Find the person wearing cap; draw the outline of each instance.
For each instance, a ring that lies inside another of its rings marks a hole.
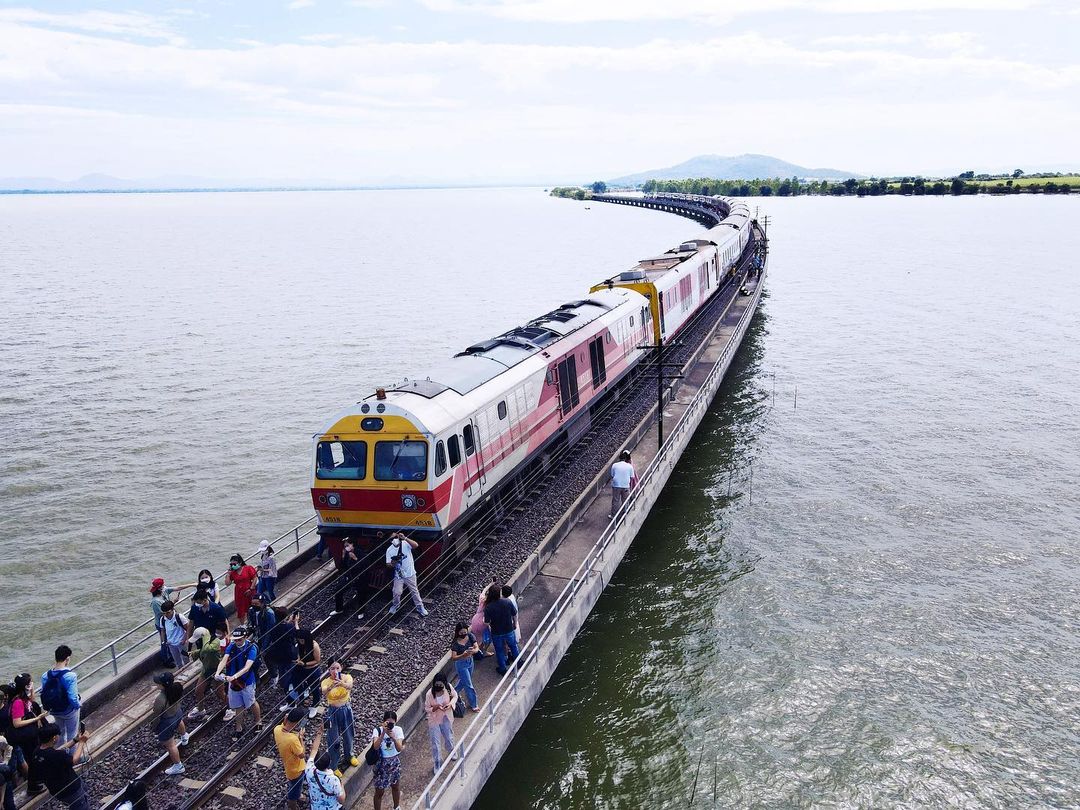
[[[269,603],[276,599],[275,587],[278,576],[278,568],[273,548],[265,539],[259,545],[260,558],[258,569],[258,585],[257,592]]]
[[[301,726],[308,714],[302,707],[294,707],[287,714],[279,725],[275,726],[273,734],[282,762],[287,783],[286,800],[289,810],[300,810],[300,803],[307,764]],[[317,730],[311,747],[312,757],[317,752],[322,740],[323,731],[321,725]]]
[[[359,765],[359,759],[353,755],[354,748],[355,724],[350,699],[353,686],[353,676],[343,672],[341,660],[332,660],[327,671],[328,677],[321,681],[321,691],[327,702],[328,708],[327,717],[330,724],[328,739],[328,748],[330,759],[330,767],[339,778],[346,767]]]
[[[250,641],[248,626],[241,625],[232,630],[232,641],[226,649],[217,669],[216,677],[228,684],[228,705],[235,713],[236,726],[232,736],[235,741],[243,734],[243,715],[248,708],[253,710],[255,732],[262,730],[261,708],[255,698],[256,673],[254,668],[258,655],[258,647]]]
[[[74,769],[75,764],[83,762],[86,752],[88,737],[87,733],[83,731],[74,739],[59,745],[60,728],[54,724],[47,724],[40,729],[37,746],[32,757],[31,768],[44,783],[51,795],[72,810],[91,810],[83,781]]]
[[[222,704],[227,705],[228,700],[224,683],[215,681],[216,674],[227,639],[227,626],[221,623],[212,637],[203,627],[196,628],[191,640],[196,643],[190,653],[191,659],[199,661],[201,668],[195,691],[195,704],[188,715],[188,719],[199,722],[206,717],[206,711],[202,708],[207,688],[212,684],[216,684],[216,690]],[[236,715],[230,708],[223,719],[227,722]]]
[[[178,775],[184,773],[186,769],[181,761],[176,734],[180,733],[179,746],[187,746],[189,738],[185,724],[181,703],[184,693],[184,686],[177,682],[171,672],[163,672],[154,676],[154,682],[161,687],[161,691],[155,700],[151,715],[154,733],[167,752],[172,764],[164,772],[169,775]]]

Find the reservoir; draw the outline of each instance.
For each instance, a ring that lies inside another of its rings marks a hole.
[[[712,408],[635,545],[484,794],[479,806],[799,805],[1071,804],[1080,774],[1073,735],[1080,704],[1076,485],[1080,478],[1080,290],[1075,198],[891,198],[755,200],[772,219],[768,295]],[[91,649],[142,618],[153,575],[184,581],[306,518],[310,435],[340,405],[583,293],[591,283],[698,232],[690,221],[653,212],[555,200],[536,190],[496,190],[0,197],[0,442],[0,561],[2,674],[41,669],[56,643]]]

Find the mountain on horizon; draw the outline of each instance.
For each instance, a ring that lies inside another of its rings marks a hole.
[[[745,180],[795,177],[817,179],[842,180],[852,178],[861,179],[865,176],[853,172],[826,168],[809,168],[790,163],[771,156],[755,154],[743,154],[735,156],[705,155],[697,156],[674,166],[622,176],[608,181],[612,185],[639,185],[649,180],[679,180],[701,178],[728,180]]]

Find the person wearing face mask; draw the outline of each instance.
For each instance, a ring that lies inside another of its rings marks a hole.
[[[473,684],[472,677],[474,666],[474,656],[479,652],[480,646],[476,638],[470,630],[469,625],[464,622],[458,622],[455,629],[455,633],[450,646],[451,659],[455,665],[460,689],[464,692],[470,709],[474,712],[480,711],[477,695]]]
[[[440,752],[440,737],[446,750],[446,754],[456,760],[452,727],[453,717],[453,709],[458,697],[452,686],[442,680],[436,680],[428,691],[425,700],[425,706],[434,772],[438,771],[442,763]]]
[[[207,688],[216,682],[216,691],[222,703],[228,705],[225,684],[215,681],[216,672],[226,643],[227,631],[226,625],[222,624],[216,628],[212,637],[204,628],[198,628],[192,637],[193,641],[201,642],[201,646],[191,651],[191,658],[199,661],[201,669],[195,690],[195,705],[188,715],[189,720],[198,721],[205,719],[207,712],[202,708]],[[236,714],[232,709],[226,711],[224,719],[227,723]]]
[[[261,707],[255,698],[256,682],[255,666],[258,656],[258,648],[250,641],[248,627],[240,625],[232,631],[232,643],[225,648],[223,656],[217,667],[217,678],[228,684],[228,700],[229,708],[235,711],[236,725],[232,736],[235,741],[243,734],[243,716],[247,709],[252,709],[254,724],[253,728],[256,733],[262,730]]]
[[[252,599],[257,591],[258,573],[254,567],[247,564],[242,556],[235,553],[230,559],[229,570],[225,577],[225,584],[234,586],[234,600],[236,609],[237,621],[242,622],[246,620]]]
[[[228,628],[229,624],[223,607],[210,599],[209,595],[205,591],[197,590],[192,600],[193,604],[188,614],[188,619],[186,630],[189,640],[193,638],[195,630],[201,627],[206,629],[207,637],[211,637],[219,625],[224,624]],[[197,642],[196,649],[200,648]]]
[[[358,553],[354,543],[350,538],[346,538],[343,544],[340,560],[335,557],[335,563],[340,573],[339,584],[335,591],[335,604],[334,613],[342,613],[345,609],[345,604],[348,599],[354,599],[357,608],[363,608],[369,596],[367,585],[362,580],[363,567],[360,562]],[[361,611],[357,617],[361,621],[365,616]]]

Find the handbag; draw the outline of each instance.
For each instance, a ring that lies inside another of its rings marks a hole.
[[[365,754],[365,760],[367,765],[374,766],[381,760],[381,750],[372,748],[369,746]]]
[[[455,718],[464,718],[466,713],[465,708],[465,702],[462,698],[461,694],[459,692],[453,708],[453,714]]]

